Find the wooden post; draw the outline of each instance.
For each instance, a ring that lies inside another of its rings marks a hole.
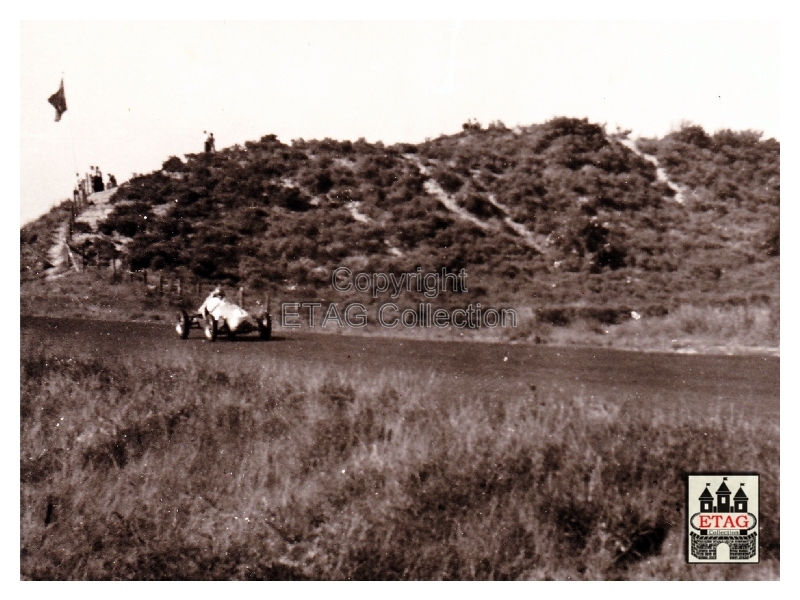
[[[179,298],[182,297],[182,292],[181,279],[179,276],[177,279],[177,294]]]
[[[243,306],[244,288],[245,287],[240,287],[238,291],[238,303],[241,308]]]
[[[70,204],[70,215],[68,233],[68,240],[71,240],[73,233],[73,228],[75,221],[76,212],[75,201],[73,200]]]

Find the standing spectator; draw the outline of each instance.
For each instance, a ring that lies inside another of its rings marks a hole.
[[[102,178],[102,174],[99,167],[95,167],[95,171],[92,177],[92,188],[93,192],[100,192],[104,191],[104,184]]]
[[[214,134],[211,132],[205,142],[205,153],[211,153],[215,152],[215,143]]]
[[[117,187],[117,182],[115,177],[113,174],[109,174],[108,179],[107,189],[112,189]]]

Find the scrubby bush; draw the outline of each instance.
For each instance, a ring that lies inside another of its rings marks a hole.
[[[444,190],[450,194],[454,194],[460,190],[464,183],[463,179],[454,172],[440,168],[435,172],[434,176]]]
[[[169,172],[181,172],[185,170],[185,166],[182,160],[176,156],[172,156],[162,164],[162,170]]]
[[[88,223],[80,221],[77,221],[72,224],[72,234],[78,234],[85,233],[89,234],[93,232],[92,226]]]

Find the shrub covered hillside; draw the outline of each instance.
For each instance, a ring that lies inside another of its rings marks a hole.
[[[213,153],[170,157],[159,171],[136,177],[121,186],[114,199],[116,209],[97,226],[101,233],[126,239],[127,259],[132,269],[192,271],[197,277],[278,292],[286,288],[333,300],[329,273],[337,266],[395,272],[467,268],[469,299],[536,307],[622,307],[660,315],[681,305],[710,306],[768,304],[778,297],[779,249],[779,143],[752,132],[707,134],[700,127],[686,126],[662,139],[628,141],[625,133],[611,134],[584,119],[557,118],[542,124],[510,129],[497,122],[486,127],[470,122],[460,132],[413,145],[324,140],[281,142],[273,135]]]

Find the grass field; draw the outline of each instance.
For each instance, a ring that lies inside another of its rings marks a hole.
[[[216,352],[173,351],[161,355],[77,350],[69,336],[40,339],[23,335],[21,353],[21,578],[26,579],[768,579],[779,578],[779,424],[777,414],[737,416],[718,396],[662,405],[597,385],[595,390],[566,380],[501,394],[460,384],[443,374],[413,365],[334,369],[324,360],[299,362],[272,352],[255,361],[221,360]],[[708,470],[752,470],[761,473],[761,565],[684,565],[684,472]],[[691,406],[714,400],[719,409],[692,410]]]

